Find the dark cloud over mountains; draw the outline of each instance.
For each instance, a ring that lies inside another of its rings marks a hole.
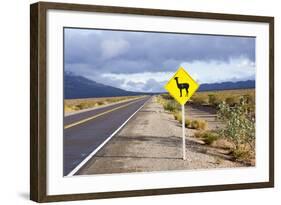
[[[149,32],[130,32],[76,29],[65,29],[65,69],[79,75],[82,75],[98,81],[104,81],[109,78],[105,78],[103,74],[124,74],[129,76],[136,73],[174,72],[177,67],[183,63],[202,62],[221,62],[226,64],[234,59],[244,58],[251,62],[255,62],[255,39],[247,37],[233,37],[223,36],[180,34],[155,33]],[[146,82],[139,82],[138,79],[129,81],[132,83],[139,84],[143,90],[149,90],[149,85],[159,84],[159,80],[147,78]],[[127,79],[115,78],[111,76],[111,85],[121,87],[129,82]]]

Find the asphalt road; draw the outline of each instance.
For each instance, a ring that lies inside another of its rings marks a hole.
[[[64,117],[64,131],[63,164],[63,175],[66,176],[82,162],[89,155],[95,150],[108,138],[131,116],[147,101],[152,97],[148,96],[143,98],[127,102],[117,104],[93,110]]]

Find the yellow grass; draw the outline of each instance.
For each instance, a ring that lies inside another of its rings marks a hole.
[[[251,102],[251,104],[255,104],[255,89],[241,89],[237,90],[228,90],[216,91],[212,91],[196,92],[191,98],[190,102],[197,104],[204,105],[202,104],[209,105],[216,105],[223,101],[224,101],[229,104],[231,104],[238,103],[240,98],[244,96],[246,96]]]
[[[109,104],[121,101],[135,99],[143,96],[121,96],[119,97],[111,97],[93,98],[75,99],[65,99],[64,102],[64,109],[65,113],[82,110],[84,109],[96,107],[103,105]]]

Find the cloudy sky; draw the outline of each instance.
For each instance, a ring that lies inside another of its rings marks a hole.
[[[255,79],[255,38],[247,37],[219,36],[182,34],[143,32],[114,31],[87,29],[74,29],[66,28],[64,32],[64,39],[65,71],[70,72],[76,75],[80,75],[104,84],[132,91],[153,92],[159,92],[164,91],[163,87],[177,69],[182,66],[200,83],[209,83]]]

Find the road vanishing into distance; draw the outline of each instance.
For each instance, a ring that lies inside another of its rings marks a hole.
[[[64,128],[63,151],[63,164],[64,162],[63,175],[66,176],[71,176],[77,172],[93,155],[123,127],[130,118],[135,113],[152,97],[150,96],[146,96],[141,98],[119,103],[112,105],[83,112],[67,116],[64,117]]]

